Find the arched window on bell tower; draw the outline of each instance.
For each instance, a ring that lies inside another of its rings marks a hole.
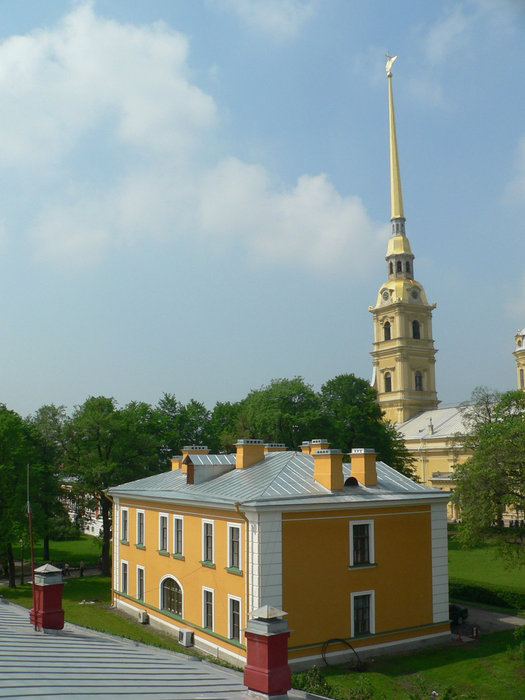
[[[392,390],[392,383],[391,374],[387,371],[384,376],[384,380],[385,392],[389,394]]]
[[[402,263],[399,259],[396,264],[396,269],[397,273],[401,273],[402,271]]]
[[[389,265],[389,273],[392,274],[394,273],[394,269],[393,262],[390,262]]]
[[[386,321],[383,326],[384,338],[385,341],[391,340],[391,326],[389,321]]]
[[[415,339],[420,339],[420,326],[419,321],[415,320],[412,323],[412,337]]]
[[[423,391],[423,380],[422,375],[420,371],[416,371],[415,374],[415,390],[418,391]]]
[[[523,389],[525,388],[525,384],[524,369],[520,369],[519,375],[520,373],[520,388]]]

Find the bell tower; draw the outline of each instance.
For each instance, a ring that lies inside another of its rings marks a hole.
[[[523,391],[525,390],[525,328],[522,330],[518,330],[515,337],[515,350],[513,353],[516,359],[517,377],[517,388]]]
[[[378,400],[386,419],[394,423],[404,422],[418,413],[438,406],[435,378],[435,350],[432,332],[432,312],[436,304],[429,305],[423,286],[414,277],[414,256],[406,234],[396,133],[391,69],[396,57],[387,56],[386,68],[388,83],[390,157],[391,216],[392,232],[388,242],[386,255],[387,277],[379,290],[375,307],[368,307],[373,316],[374,336],[372,355],[374,372],[373,385],[378,393]]]

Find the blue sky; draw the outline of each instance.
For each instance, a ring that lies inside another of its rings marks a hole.
[[[21,0],[0,3],[0,240],[1,401],[24,415],[51,401],[71,409],[90,395],[114,396],[122,405],[133,399],[154,402],[166,391],[185,403],[192,397],[212,407],[216,401],[236,401],[273,378],[300,375],[316,387],[344,371],[371,378],[372,306],[387,270],[384,258],[389,230],[389,208],[386,52],[399,55],[394,68],[394,92],[407,231],[415,257],[415,275],[437,307],[434,317],[438,395],[444,405],[467,399],[474,387],[483,384],[504,390],[515,387],[514,332],[525,325],[525,272],[522,260],[525,205],[525,103],[523,69],[525,14],[520,0],[471,0],[431,3],[336,0],[98,0],[94,2]]]

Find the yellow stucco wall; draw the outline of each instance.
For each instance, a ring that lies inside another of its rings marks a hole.
[[[194,508],[174,507],[145,502],[139,503],[120,499],[120,509],[129,508],[129,544],[119,543],[119,568],[122,560],[128,561],[128,597],[136,600],[137,592],[136,567],[143,566],[145,570],[145,590],[144,603],[155,611],[158,616],[179,626],[202,628],[203,586],[214,590],[214,633],[228,642],[228,593],[241,599],[241,628],[246,626],[245,586],[246,566],[244,557],[245,545],[245,522],[236,512],[208,509],[196,512]],[[171,575],[178,581],[183,591],[183,614],[181,623],[175,617],[160,614],[160,582],[167,575]],[[228,563],[228,523],[238,525],[241,529],[241,574],[233,573],[226,570]],[[214,568],[202,564],[202,520],[214,521]],[[184,559],[173,557],[173,515],[181,515],[184,519]],[[161,513],[169,516],[169,556],[159,553],[159,517]],[[136,547],[136,510],[145,510],[145,548]],[[218,639],[199,628],[199,635],[216,643]],[[130,600],[116,591],[114,597]],[[241,651],[236,644],[232,644],[237,653]],[[140,603],[133,599],[134,604],[139,607]],[[241,632],[241,643],[244,643],[244,636]]]
[[[431,522],[429,505],[357,511],[347,510],[339,513],[289,514],[283,517],[283,609],[288,611],[288,622],[291,629],[290,647],[317,644],[334,637],[347,638],[351,637],[351,592],[375,590],[375,635],[432,624],[432,589]],[[350,568],[349,535],[349,521],[374,520],[375,566]],[[410,637],[413,633],[398,633]]]

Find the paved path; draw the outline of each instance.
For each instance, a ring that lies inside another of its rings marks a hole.
[[[463,634],[470,634],[472,626],[477,626],[481,634],[485,634],[506,629],[511,629],[516,627],[525,625],[525,618],[516,616],[503,612],[498,612],[467,605],[461,607],[467,607],[469,614],[468,618],[462,627]]]

